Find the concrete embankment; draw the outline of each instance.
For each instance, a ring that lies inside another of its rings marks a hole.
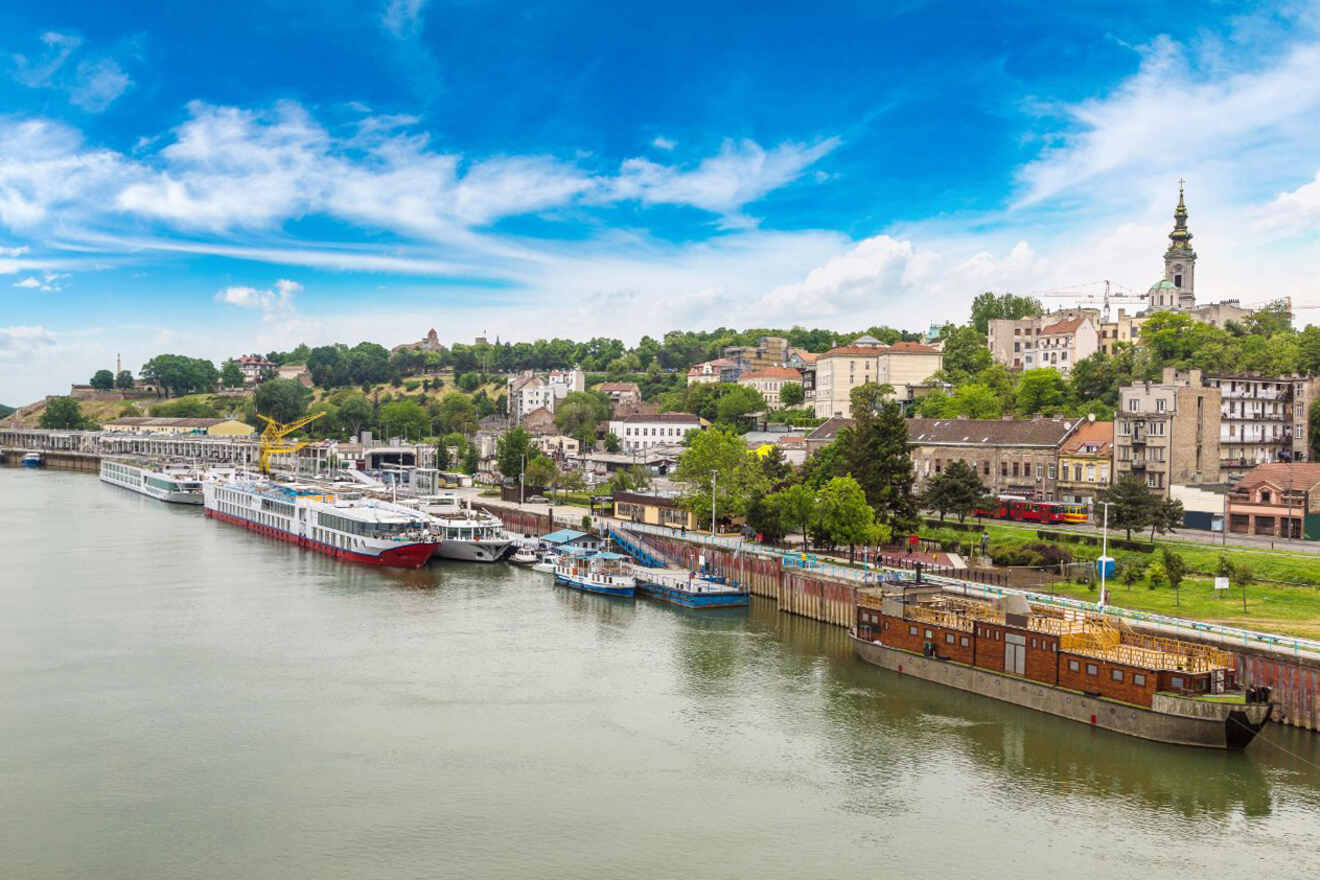
[[[783,564],[780,557],[749,550],[733,550],[703,542],[702,536],[664,536],[631,532],[631,534],[676,562],[695,568],[702,556],[729,577],[746,585],[752,594],[774,600],[781,611],[841,627],[851,627],[855,621],[856,591],[863,584]],[[1176,637],[1213,644],[1232,651],[1238,658],[1239,678],[1245,686],[1267,685],[1273,689],[1273,698],[1278,704],[1276,721],[1314,731],[1320,730],[1320,660],[1280,646],[1233,643],[1221,636],[1179,632]],[[580,528],[582,523],[557,515],[552,525],[549,516],[495,504],[479,504],[503,519],[511,530],[529,534],[542,534],[564,527]],[[1136,630],[1167,637],[1172,633],[1130,622]]]
[[[98,473],[100,468],[101,455],[71,451],[47,451],[42,453],[43,467],[50,469],[80,471]],[[4,466],[19,466],[24,455],[31,450],[5,448],[0,450]]]

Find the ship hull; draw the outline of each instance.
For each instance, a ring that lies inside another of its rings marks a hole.
[[[436,545],[431,543],[412,543],[386,549],[377,554],[361,553],[325,544],[258,523],[248,521],[208,508],[204,512],[211,518],[242,527],[248,530],[335,558],[357,563],[400,568],[419,568],[429,560],[436,550]]]
[[[481,542],[458,540],[441,540],[435,553],[435,558],[459,561],[480,562],[494,562],[502,558],[511,546],[511,542]]]
[[[914,653],[858,638],[854,632],[851,637],[856,655],[863,661],[888,670],[1119,733],[1159,742],[1213,749],[1244,749],[1268,722],[1271,708],[1263,704],[1242,705],[1174,699],[1170,703],[1189,704],[1199,715],[1175,714],[1109,700],[1046,684]]]
[[[674,588],[657,583],[639,581],[635,589],[641,594],[687,608],[704,609],[741,607],[749,605],[748,593],[743,592],[702,593]]]
[[[555,577],[557,582],[572,589],[595,594],[621,598],[633,598],[635,594],[635,586],[607,585],[599,584],[589,581],[569,577],[556,572]]]

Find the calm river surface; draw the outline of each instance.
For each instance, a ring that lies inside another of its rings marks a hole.
[[[763,601],[745,612],[682,612],[662,605],[585,596],[552,586],[547,576],[504,566],[436,563],[419,572],[387,572],[332,561],[100,483],[94,476],[0,468],[0,878],[421,878],[637,878],[1042,877],[1316,876],[1320,859],[1320,736],[1274,727],[1244,754],[1209,753],[1145,743],[871,669],[852,659],[843,631],[778,613]]]

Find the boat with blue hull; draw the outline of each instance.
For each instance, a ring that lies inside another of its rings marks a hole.
[[[41,453],[37,452],[29,452],[22,457],[21,462],[21,466],[27,468],[39,468],[43,466],[44,462]]]
[[[636,589],[641,594],[686,608],[703,609],[743,607],[749,605],[749,592],[736,584],[731,584],[719,578],[707,577],[691,573],[685,576],[647,570],[639,573],[636,579]]]
[[[555,560],[554,575],[556,582],[580,591],[623,598],[634,598],[636,584],[631,565],[625,556],[613,553],[584,551],[573,553],[563,553]]]

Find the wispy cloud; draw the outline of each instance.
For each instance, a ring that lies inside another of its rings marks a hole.
[[[103,55],[85,58],[70,70],[69,59],[83,47],[83,40],[79,36],[51,31],[40,35],[44,50],[39,58],[30,58],[23,54],[12,54],[15,81],[30,88],[48,88],[64,91],[75,106],[92,113],[101,113],[135,83],[116,59]]]
[[[402,39],[413,36],[421,29],[421,15],[428,0],[387,0],[382,14],[381,21],[382,26],[394,36]]]
[[[245,286],[230,286],[216,293],[216,301],[246,309],[259,310],[263,320],[268,322],[291,318],[294,313],[294,295],[303,288],[298,282],[280,278],[270,289],[261,289]]]
[[[0,327],[0,361],[15,362],[21,363],[46,353],[55,347],[56,341],[54,334],[43,326],[20,326]]]
[[[54,292],[63,289],[62,282],[70,277],[68,273],[47,272],[39,276],[27,276],[11,285],[16,288],[39,290],[43,292]]]
[[[676,141],[663,136],[658,136],[653,139],[652,144],[655,148],[666,151],[673,151],[677,145]]]

